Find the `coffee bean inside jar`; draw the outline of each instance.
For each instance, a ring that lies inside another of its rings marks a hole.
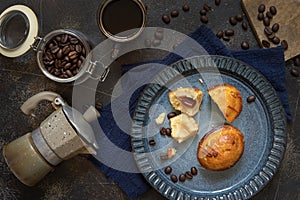
[[[76,36],[66,33],[60,34],[53,37],[46,43],[43,50],[42,61],[46,70],[52,75],[62,79],[68,79],[73,77],[79,73],[82,64],[87,54],[87,50],[85,46]]]

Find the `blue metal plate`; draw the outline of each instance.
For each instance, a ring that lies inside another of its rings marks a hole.
[[[284,110],[271,84],[258,72],[253,68],[242,62],[234,59],[220,56],[201,56],[180,61],[163,70],[143,92],[137,104],[133,118],[132,133],[132,147],[138,167],[150,184],[164,196],[170,199],[248,199],[260,191],[272,178],[278,168],[283,156],[286,144],[286,126]],[[232,124],[244,134],[245,140],[244,152],[241,158],[232,168],[218,172],[210,171],[203,168],[197,160],[197,150],[198,144],[202,137],[214,128],[226,123],[222,114],[207,93],[207,89],[218,84],[230,84],[239,89],[243,98],[243,109],[239,116]],[[179,144],[170,137],[160,135],[159,131],[161,127],[171,127],[168,119],[159,127],[154,121],[161,112],[169,113],[174,110],[169,102],[168,95],[169,90],[175,90],[179,87],[192,87],[201,89],[204,93],[200,111],[194,117],[200,127],[197,135]],[[170,175],[165,175],[164,170],[167,165],[172,167],[172,173],[178,176],[194,167],[198,168],[198,174],[193,179],[175,183],[171,182]],[[166,152],[168,147],[174,147],[177,151],[176,155],[168,160],[161,160],[159,155]],[[248,104],[246,98],[251,95],[256,95],[256,101]],[[150,146],[149,141],[155,139],[156,145]],[[202,84],[199,79],[203,80]]]

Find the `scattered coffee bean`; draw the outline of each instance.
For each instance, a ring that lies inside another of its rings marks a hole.
[[[173,174],[172,176],[171,174],[171,178],[172,182],[176,183],[177,181],[178,183],[178,179],[177,176]]]
[[[299,77],[300,73],[298,69],[294,68],[292,68],[290,72],[292,76],[297,77]]]
[[[269,10],[272,15],[276,15],[277,14],[277,10],[275,6],[271,6],[269,9]]]
[[[264,4],[260,4],[258,8],[258,12],[261,13],[263,13],[265,11],[266,7]]]
[[[263,13],[259,13],[257,17],[258,20],[261,21],[264,19],[264,14]]]
[[[172,13],[170,14],[172,18],[178,17],[179,15],[179,11],[178,10],[174,10],[170,12]]]
[[[222,38],[224,33],[223,32],[222,30],[221,30],[217,32],[216,35],[218,38]]]
[[[252,95],[247,98],[247,102],[250,103],[254,102],[256,100],[256,96]]]
[[[166,175],[167,174],[170,174],[172,171],[172,167],[168,166],[167,166],[164,171]]]
[[[201,15],[200,19],[202,23],[207,24],[208,22],[208,17],[205,15]]]
[[[300,66],[300,56],[298,56],[293,59],[293,64],[296,66]]]
[[[101,110],[103,108],[103,104],[100,102],[96,102],[95,107],[97,110]]]
[[[163,14],[162,19],[165,24],[169,24],[170,22],[170,17],[168,15],[164,15]]]
[[[160,45],[161,44],[161,40],[155,39],[154,40],[153,39],[151,43],[152,45],[152,46],[156,47]]]
[[[176,116],[177,114],[174,112],[170,112],[167,116],[168,119],[170,119]]]
[[[230,24],[233,25],[233,26],[237,24],[237,21],[235,17],[230,17],[229,20]]]
[[[249,43],[245,41],[244,40],[241,44],[241,48],[245,50],[249,49]]]
[[[166,135],[170,137],[171,137],[172,130],[170,128],[166,128]]]
[[[275,38],[275,34],[273,32],[272,34],[267,36],[267,38],[271,41]]]
[[[225,33],[222,38],[224,41],[230,41],[230,37],[225,35]]]
[[[162,127],[160,130],[160,134],[162,135],[166,135],[166,128]]]
[[[154,39],[163,40],[164,35],[163,34],[162,32],[155,32],[154,37],[156,38]]]
[[[274,23],[276,24],[273,24],[272,29],[272,31],[276,33],[279,29],[280,27],[278,23]]]
[[[229,30],[225,30],[225,36],[233,36],[234,34],[234,30],[230,29]]]
[[[80,40],[73,36],[68,34],[62,34],[56,36],[51,40],[45,46],[43,57],[43,64],[47,66],[46,68],[48,72],[55,76],[62,78],[69,78],[75,76],[79,71],[80,66],[85,58],[85,54],[82,53],[86,51],[85,48]],[[76,63],[75,68],[71,70],[72,63]],[[72,52],[72,47],[74,49]],[[70,43],[75,43],[73,44]]]
[[[188,170],[185,174],[186,178],[191,179],[193,178],[193,176],[191,172],[189,171]]]
[[[154,141],[153,139],[149,141],[149,145],[153,146],[156,145],[155,139]]]
[[[243,20],[243,15],[241,14],[239,14],[235,16],[236,20],[240,22]]]
[[[221,4],[221,0],[215,0],[215,5],[218,6]]]
[[[192,167],[191,169],[191,173],[193,176],[197,175],[198,171],[196,167]]]
[[[184,182],[186,179],[186,178],[185,174],[180,174],[179,179],[180,182]]]
[[[207,14],[206,10],[202,9],[201,11],[200,9],[200,15],[206,15]]]
[[[212,9],[211,6],[207,5],[209,4],[204,4],[203,9],[207,11],[208,12]]]
[[[264,30],[264,32],[267,36],[272,34],[273,33],[271,28],[268,26],[266,26]]]
[[[270,24],[270,19],[268,17],[264,17],[263,22],[263,23],[265,26],[269,26]]]
[[[244,31],[245,29],[245,32],[248,28],[248,26],[246,22],[242,22],[242,27]]]
[[[184,5],[183,5],[182,9],[184,12],[188,12],[190,9],[190,7],[186,4]]]
[[[283,46],[284,50],[287,50],[288,48],[288,42],[286,40],[282,40],[281,42],[281,46]]]
[[[267,10],[266,15],[269,19],[272,19],[273,17],[273,15],[268,11]]]
[[[263,47],[268,48],[270,47],[270,43],[266,40],[262,40],[262,43]]]
[[[146,39],[144,43],[146,47],[151,47],[151,40],[147,39]]]
[[[278,44],[280,43],[280,40],[276,35],[272,40],[273,43],[277,45]]]

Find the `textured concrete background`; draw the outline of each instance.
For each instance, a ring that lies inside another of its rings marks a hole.
[[[72,85],[58,84],[48,79],[42,74],[37,65],[35,52],[31,51],[24,55],[13,59],[7,58],[0,55],[0,98],[2,106],[0,118],[0,125],[2,129],[0,133],[0,147],[1,153],[3,145],[38,127],[41,121],[53,111],[48,103],[43,103],[34,111],[38,118],[33,118],[22,114],[19,108],[29,97],[41,91],[50,90],[59,93],[71,104]],[[106,178],[86,156],[78,156],[59,165],[54,172],[49,174],[44,180],[34,187],[26,187],[11,174],[1,155],[0,158],[0,199],[80,199],[127,199],[123,192],[113,181]],[[223,0],[220,7],[215,8],[212,1],[179,1],[143,0],[148,8],[147,18],[148,16],[147,26],[159,26],[172,29],[187,34],[195,30],[201,23],[199,19],[199,12],[205,2],[213,6],[214,11],[209,13],[209,22],[207,26],[215,32],[229,28],[233,28],[236,33],[231,42],[223,42],[231,49],[240,49],[240,43],[245,40],[250,42],[250,48],[259,48],[251,30],[243,31],[240,25],[233,27],[228,23],[228,17],[243,13],[239,0]],[[2,0],[0,6],[0,13],[11,5],[23,4],[32,8],[38,17],[40,26],[39,35],[44,36],[51,31],[60,28],[68,28],[78,30],[85,34],[92,44],[95,45],[106,39],[98,29],[96,17],[98,8],[102,1],[92,0],[87,1],[83,0],[42,0],[38,1],[34,0],[21,1],[17,0]],[[289,60],[286,64],[287,70],[287,84],[289,92],[289,99],[294,118],[292,123],[288,125],[288,143],[285,157],[278,172],[273,179],[254,199],[300,199],[300,146],[298,145],[300,137],[300,113],[299,109],[300,93],[300,78],[291,77],[289,71],[293,65]],[[96,96],[96,101],[104,103],[109,102],[112,89],[120,74],[120,65],[125,64],[161,58],[167,52],[150,50],[140,50],[124,55],[112,65],[112,71],[105,84],[98,84]],[[168,26],[161,21],[162,14],[167,14],[174,9],[180,9],[180,16],[172,20]],[[138,199],[164,199],[156,191],[151,190]],[[185,2],[192,8],[186,13],[182,12],[181,7]]]

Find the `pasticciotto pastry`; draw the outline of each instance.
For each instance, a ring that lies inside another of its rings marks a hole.
[[[240,92],[237,88],[232,85],[226,84],[220,84],[222,85],[217,85],[207,90],[210,96],[217,105],[221,111],[228,122],[231,123],[237,118],[242,110],[242,96]]]
[[[235,165],[242,155],[244,150],[244,137],[240,130],[232,126],[226,125],[218,128],[210,132],[203,137],[199,143],[197,151],[197,156],[198,160],[203,167],[209,170],[218,171],[227,169]]]
[[[171,134],[172,138],[173,138],[179,143],[180,143],[195,135],[198,131],[199,127],[194,118],[183,113],[181,114],[171,118],[170,120],[172,133]]]
[[[196,88],[178,88],[177,90],[169,92],[169,98],[170,102],[175,109],[180,111],[190,116],[193,116],[199,111],[200,105],[202,101],[203,96],[203,92],[200,89]]]

